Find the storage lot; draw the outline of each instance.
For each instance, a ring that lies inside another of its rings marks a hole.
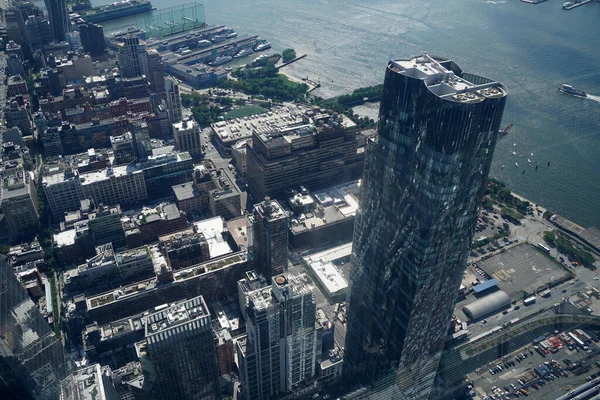
[[[600,348],[597,343],[591,342],[589,346],[593,351],[591,355],[582,350],[568,350],[566,346],[562,349],[555,353],[550,353],[543,357],[533,348],[534,344],[529,345],[490,365],[482,367],[477,373],[473,373],[469,377],[473,382],[474,390],[478,399],[483,398],[486,394],[491,399],[513,399],[526,396],[516,393],[523,387],[528,393],[527,399],[554,399],[578,386],[587,382],[589,376],[600,374],[600,370],[595,364],[600,358]],[[548,367],[556,379],[548,378],[542,380],[543,386],[539,383],[540,377],[533,369],[545,363],[549,363]],[[564,359],[566,359],[581,366],[570,370]],[[496,365],[500,365],[502,371],[493,374],[489,371]],[[584,330],[592,336],[598,333],[588,329]],[[563,369],[568,376],[562,376],[560,370]],[[555,367],[552,367],[552,360],[556,360]],[[533,382],[537,385],[537,389],[533,386]],[[520,357],[520,361],[514,357]],[[524,385],[519,382],[520,379]]]

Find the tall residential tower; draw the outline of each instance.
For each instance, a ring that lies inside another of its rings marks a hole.
[[[145,377],[144,390],[148,390],[153,398],[174,399],[220,400],[217,359],[213,341],[213,334],[210,313],[202,296],[167,306],[156,307],[161,310],[145,318],[145,341],[135,344]]]
[[[308,386],[314,378],[321,351],[321,331],[316,328],[316,306],[307,274],[296,275],[284,274],[273,277],[271,286],[265,286],[258,289],[246,279],[239,282],[240,298],[247,325],[247,340],[237,340],[237,350],[243,394],[246,400],[274,399],[281,395]],[[257,276],[252,270],[246,277]]]
[[[360,205],[355,224],[350,275],[350,290],[344,369],[354,383],[371,383],[393,371],[396,391],[393,398],[420,399],[429,397],[468,256],[468,250],[476,225],[478,210],[485,188],[504,108],[507,92],[504,86],[489,79],[463,72],[452,60],[424,55],[410,59],[390,61],[387,66],[376,139],[368,144]]]

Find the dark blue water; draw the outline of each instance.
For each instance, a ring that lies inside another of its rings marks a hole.
[[[565,82],[600,96],[600,3],[588,4],[570,11],[561,10],[562,1],[550,0],[537,6],[515,1],[449,0],[445,1],[419,0],[390,1],[306,0],[208,0],[204,2],[207,24],[223,23],[243,33],[259,34],[273,43],[275,51],[291,47],[310,56],[291,67],[290,71],[298,76],[307,76],[322,83],[321,96],[329,96],[346,92],[354,88],[383,82],[385,63],[391,58],[407,57],[423,51],[453,58],[464,70],[498,80],[506,85],[510,92],[504,121],[515,125],[511,135],[497,145],[492,174],[507,183],[516,192],[585,226],[600,225],[600,102],[572,97],[557,92],[556,87]],[[181,0],[151,0],[159,8],[185,3]],[[110,22],[113,28],[125,22]],[[95,5],[109,2],[96,0]]]

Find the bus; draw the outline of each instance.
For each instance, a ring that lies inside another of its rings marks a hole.
[[[527,299],[523,300],[523,304],[526,306],[528,306],[536,302],[536,297],[534,296],[530,296],[532,297],[526,298]]]
[[[550,253],[550,249],[548,247],[541,243],[538,243],[538,248],[539,248],[545,252],[549,254]]]

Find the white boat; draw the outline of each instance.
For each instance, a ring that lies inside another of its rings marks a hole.
[[[505,168],[505,167],[504,163],[502,166],[501,164],[501,168]]]
[[[233,57],[229,56],[218,56],[216,59],[208,63],[208,64],[212,66],[216,66],[224,64],[233,60]]]
[[[514,142],[513,147],[516,147],[517,144],[515,143]]]
[[[251,54],[253,54],[253,50],[249,48],[246,48],[241,50],[234,55],[234,58],[238,58],[247,56]]]
[[[514,152],[513,150],[512,155],[516,155],[517,154],[515,150]]]
[[[531,154],[530,152],[530,156],[533,157],[534,155],[533,151]]]
[[[258,62],[266,58],[268,58],[268,55],[267,54],[263,54],[259,56],[254,59],[253,62]]]
[[[261,51],[266,50],[271,48],[271,44],[268,42],[263,42],[254,47],[254,51]]]
[[[531,159],[526,160],[529,162],[527,163],[531,163],[532,162]]]
[[[517,163],[515,163],[515,166],[519,167],[519,164]]]
[[[204,47],[208,46],[212,44],[212,42],[208,40],[202,40],[198,41],[197,47]]]
[[[227,38],[234,38],[238,36],[238,33],[234,31],[234,32],[229,33],[227,36]]]

